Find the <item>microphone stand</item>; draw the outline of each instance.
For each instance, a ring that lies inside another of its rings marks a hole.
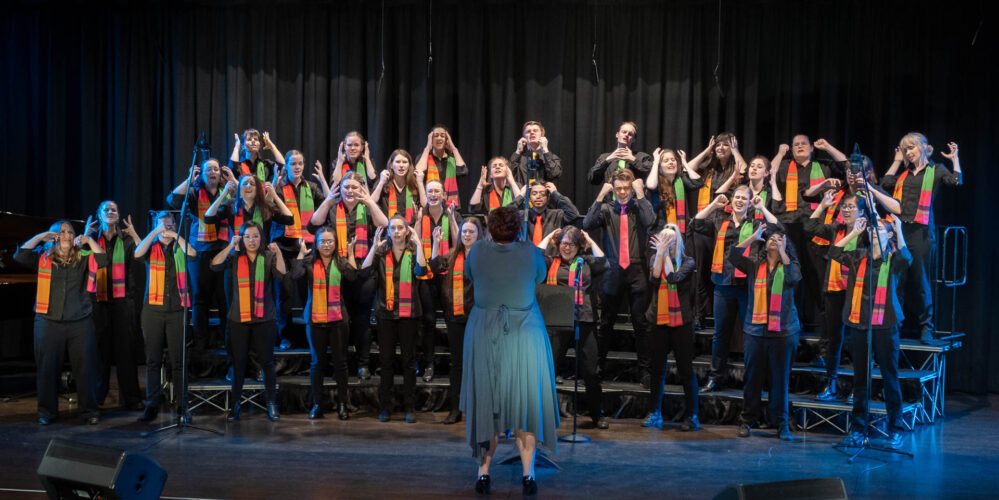
[[[160,432],[176,428],[179,435],[186,428],[212,433],[219,435],[224,435],[223,431],[194,425],[190,423],[186,417],[188,405],[188,369],[187,348],[188,320],[193,302],[193,289],[190,279],[190,273],[185,273],[186,288],[190,291],[188,305],[183,307],[183,314],[181,346],[181,388],[178,395],[185,411],[178,418],[176,422],[154,430],[140,433],[141,437],[149,437]],[[184,231],[184,222],[188,219],[186,210],[193,183],[193,167],[198,164],[199,153],[207,158],[210,154],[205,142],[204,133],[194,148],[192,162],[192,171],[188,178],[184,199],[181,208],[177,234],[190,234]],[[189,242],[187,237],[181,248],[186,259]]]
[[[874,290],[874,255],[873,248],[876,243],[881,250],[881,258],[885,259],[885,251],[887,242],[882,242],[878,225],[877,211],[873,205],[873,198],[868,181],[868,173],[871,167],[865,165],[859,150],[859,146],[855,144],[850,160],[851,165],[859,165],[858,174],[862,178],[864,186],[864,213],[868,221],[868,230],[874,234],[869,237],[868,253],[867,257],[870,264],[867,270],[864,279],[871,290],[868,299],[868,325],[866,329],[866,357],[864,361],[867,367],[867,372],[864,382],[866,386],[866,394],[864,399],[865,411],[864,418],[865,426],[863,432],[864,438],[857,451],[851,454],[843,449],[848,447],[838,443],[833,447],[848,456],[848,463],[853,463],[856,458],[866,450],[871,450],[908,456],[913,459],[913,454],[908,452],[875,445],[870,442],[870,403],[872,387],[872,373],[873,367],[872,350]],[[854,376],[854,384],[859,383]]]
[[[574,291],[573,298],[573,318],[572,325],[574,333],[574,347],[575,351],[574,364],[575,374],[573,396],[573,429],[571,434],[564,435],[559,437],[557,441],[576,443],[586,443],[591,441],[591,438],[585,435],[577,433],[578,398],[580,349],[579,344],[580,339],[579,326],[579,313],[580,305],[576,303],[575,296],[575,291],[580,289],[581,285],[582,265],[582,258],[577,256],[577,264],[579,271],[576,275],[575,283],[571,285]],[[599,408],[595,409],[590,408],[590,412],[599,411]]]
[[[531,180],[537,172],[538,169],[536,159],[532,158],[527,160],[527,174],[525,180],[524,192],[523,219],[523,233],[525,236],[525,240],[531,241],[529,235],[532,234],[528,232],[529,224],[528,220],[530,207],[530,198]],[[527,147],[530,147],[530,143],[527,143]],[[534,153],[532,150],[532,156]]]

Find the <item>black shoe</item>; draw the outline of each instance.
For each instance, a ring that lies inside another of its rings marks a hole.
[[[273,422],[274,421],[279,421],[280,417],[278,409],[276,402],[268,402],[266,406],[267,408],[267,415],[269,420]]]
[[[46,426],[51,424],[55,421],[55,417],[47,417],[39,416],[38,419],[38,423],[41,425]]]
[[[535,495],[538,489],[537,484],[534,477],[530,476],[523,476],[522,483],[522,491],[523,495]]]
[[[642,423],[642,427],[653,427],[661,429],[663,424],[661,413],[657,411],[649,414]]]
[[[709,378],[705,384],[701,387],[699,392],[703,393],[708,392],[715,391],[717,384],[717,380]]]
[[[903,433],[896,431],[891,431],[885,441],[886,446],[891,449],[896,450],[902,447],[903,441]]]
[[[281,351],[285,351],[291,348],[292,347],[291,342],[287,339],[282,339],[278,345],[277,348]]]
[[[142,415],[136,421],[143,422],[150,422],[156,419],[158,415],[158,407],[150,406],[146,406],[144,410]]]
[[[237,404],[231,408],[227,417],[227,421],[232,422],[238,422],[240,419],[240,405]]]
[[[788,424],[785,423],[780,425],[778,433],[778,438],[783,441],[793,441],[793,436],[789,428]]]
[[[562,385],[564,382],[564,378],[561,376],[556,376],[556,377],[555,381],[556,385]]]
[[[390,419],[390,411],[388,410],[383,410],[379,415],[378,420],[381,422],[388,422]]]
[[[88,417],[85,420],[88,425],[97,425],[99,422],[99,417],[95,415],[92,415]]]
[[[854,431],[842,439],[841,444],[847,447],[859,447],[863,445],[865,439],[866,439],[863,433]]]
[[[434,376],[434,370],[432,365],[428,365],[425,369],[424,371],[423,378],[422,376],[424,382],[430,382],[433,380]]]
[[[186,410],[182,412],[178,418],[178,423],[186,425],[190,425],[193,424],[193,416],[190,410]]]
[[[404,419],[406,423],[415,423],[416,421],[415,412],[412,410],[410,410],[405,413],[405,415]]]
[[[447,425],[451,425],[455,424],[461,420],[461,415],[460,411],[453,411],[448,414],[448,416],[443,420],[443,424]]]
[[[367,380],[371,378],[371,374],[370,370],[366,367],[361,367],[358,371],[358,375],[360,379],[365,380]]]
[[[930,344],[931,342],[935,340],[933,334],[932,330],[928,329],[924,329],[921,334],[920,343],[924,345]]]
[[[477,494],[485,495],[490,493],[490,476],[487,474],[479,476],[475,484],[475,490]]]
[[[740,424],[737,431],[737,436],[741,438],[745,438],[750,437],[750,426],[747,424]]]
[[[814,398],[819,401],[833,401],[837,399],[836,386],[836,381],[832,379],[818,395]]]
[[[696,431],[700,430],[700,426],[699,419],[697,415],[693,415],[686,418],[680,426],[680,430],[685,432]]]
[[[823,356],[820,355],[816,357],[810,363],[812,367],[821,368],[825,368],[826,366],[825,360]]]
[[[261,383],[264,382],[264,374],[262,370],[263,369],[259,370],[258,369],[256,380]]]
[[[227,371],[225,378],[227,382],[232,382],[233,380],[233,374],[234,370],[231,364]]]
[[[609,424],[605,416],[601,415],[600,414],[599,418],[594,421],[594,427],[600,429],[609,429]]]
[[[311,420],[323,418],[323,411],[321,405],[315,403],[309,413],[307,418]]]
[[[350,419],[350,413],[348,407],[346,403],[339,403],[337,407],[337,411],[338,419],[344,421]]]

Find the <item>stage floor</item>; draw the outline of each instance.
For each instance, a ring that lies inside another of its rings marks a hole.
[[[35,423],[34,399],[0,404],[0,498],[44,498],[35,472],[50,438],[59,437],[147,454],[164,466],[169,475],[163,495],[167,497],[228,498],[428,498],[472,496],[476,464],[464,439],[464,423],[448,427],[439,423],[447,413],[419,413],[417,424],[405,424],[398,413],[390,423],[378,423],[375,412],[362,410],[343,423],[330,414],[323,420],[309,421],[304,414],[285,414],[279,423],[269,423],[261,410],[246,412],[242,423],[226,425],[219,415],[199,416],[195,424],[225,429],[225,437],[192,431],[141,438],[140,432],[156,427],[135,422],[138,413],[109,411],[97,426],[82,425],[70,417],[44,428]],[[844,456],[831,448],[840,436],[822,433],[796,433],[794,443],[778,442],[772,430],[755,431],[751,439],[738,439],[733,426],[708,426],[696,433],[641,428],[637,419],[611,420],[610,430],[581,429],[594,440],[586,444],[559,444],[557,458],[562,470],[537,469],[541,498],[711,498],[727,485],[833,476],[842,478],[851,498],[994,498],[999,496],[999,445],[999,395],[985,397],[951,394],[947,400],[947,417],[907,435],[903,449],[916,453],[914,459],[868,451],[868,457],[849,464]],[[520,465],[493,465],[493,497],[520,496]],[[517,453],[512,439],[500,443],[498,459]],[[564,419],[559,433],[571,432],[572,419]]]

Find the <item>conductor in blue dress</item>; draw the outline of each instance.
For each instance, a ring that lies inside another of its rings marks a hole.
[[[463,380],[460,405],[467,418],[466,435],[474,456],[480,459],[476,489],[479,494],[488,493],[490,485],[489,468],[500,436],[515,436],[523,467],[523,494],[537,493],[534,471],[535,448],[539,445],[555,451],[559,421],[551,349],[545,325],[535,297],[535,286],[544,281],[546,274],[543,255],[531,242],[518,239],[524,221],[516,207],[508,206],[492,210],[488,216],[488,229],[493,241],[478,240],[469,250],[465,273],[473,281],[475,302],[466,326],[463,355]]]

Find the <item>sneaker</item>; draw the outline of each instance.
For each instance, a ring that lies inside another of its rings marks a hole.
[[[291,348],[291,342],[287,339],[282,339],[278,346],[278,350],[285,351]]]
[[[858,447],[862,446],[865,439],[864,434],[860,432],[854,431],[849,434],[842,439],[841,444],[847,447]]]
[[[819,401],[833,401],[837,399],[836,388],[836,384],[835,380],[829,382],[821,392],[817,395],[816,395],[815,399]]]
[[[363,380],[367,380],[371,378],[371,374],[370,370],[366,367],[363,367],[358,370],[358,376]]]
[[[433,381],[434,377],[434,370],[433,366],[428,365],[425,369],[424,372],[423,377],[422,377],[424,382],[429,382]]]
[[[903,433],[896,431],[891,431],[885,441],[888,448],[896,450],[902,447],[903,441]]]
[[[595,428],[602,429],[609,429],[609,423],[604,415],[600,415],[594,422]]]
[[[714,391],[717,386],[717,380],[709,378],[705,384],[701,386],[699,392],[703,393],[708,392]]]

